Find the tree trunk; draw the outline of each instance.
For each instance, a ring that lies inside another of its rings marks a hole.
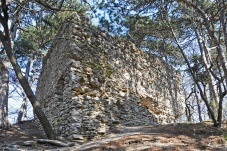
[[[36,98],[29,84],[29,83],[25,77],[24,75],[23,77],[21,70],[15,57],[13,53],[11,45],[11,41],[8,39],[4,41],[3,40],[3,44],[6,51],[6,53],[9,58],[14,70],[21,85],[24,91],[31,103],[33,107],[34,111],[38,118],[46,134],[49,139],[53,139],[55,138],[55,134],[46,116],[43,111],[40,103]]]
[[[225,89],[221,95],[220,93],[219,99],[220,97],[219,102],[218,115],[217,119],[218,123],[218,127],[221,127],[223,114],[223,100],[226,94],[227,94],[227,90]],[[223,89],[221,85],[218,85],[219,89]]]
[[[11,63],[13,67],[19,81],[23,89],[30,101],[34,109],[34,111],[38,118],[46,134],[49,139],[53,139],[55,138],[55,134],[46,116],[43,111],[40,103],[36,98],[29,84],[29,83],[26,78],[22,75],[21,70],[18,64],[14,55],[13,56],[11,45],[9,41],[4,41],[3,43],[8,57],[9,57]]]
[[[2,8],[2,12],[0,15],[0,22],[2,26],[2,30],[0,30],[0,39],[4,47],[4,49],[15,72],[20,84],[31,103],[33,107],[34,111],[38,118],[46,134],[49,139],[53,139],[55,138],[55,134],[46,116],[43,111],[40,103],[36,98],[31,88],[27,79],[26,78],[22,73],[19,65],[13,52],[13,42],[11,38],[10,30],[8,26],[8,21],[9,17],[8,10],[8,6],[6,3],[6,1],[2,1],[2,5],[1,3]],[[4,32],[2,31],[3,29],[4,31]]]
[[[201,109],[200,102],[199,98],[197,94],[196,86],[194,87],[195,91],[195,94],[197,106],[199,118],[199,121],[202,122]]]
[[[27,103],[27,98],[25,94],[23,92],[23,99],[22,104],[19,111],[17,118],[17,123],[21,123],[23,115],[26,109]]]
[[[185,89],[184,89],[185,103],[185,107],[186,105],[185,111],[187,119],[188,122],[192,122],[192,114],[191,107],[192,109],[191,105],[190,101],[188,104],[187,102],[189,98],[190,98],[193,93],[193,90],[188,96],[189,97],[186,97],[187,95]]]
[[[8,115],[8,98],[9,82],[9,65],[10,65],[9,61],[7,61],[0,59],[0,127],[7,128],[9,126]]]
[[[227,48],[227,20],[226,16],[227,18],[226,13],[226,5],[224,1],[222,0],[218,0],[218,3],[220,11],[220,20],[221,24],[224,37],[225,49],[225,53],[227,50],[226,50]]]
[[[219,106],[218,111],[218,115],[217,119],[218,123],[217,127],[221,127],[222,121],[222,117],[223,113],[222,115],[223,110],[222,101],[223,103],[223,98],[224,97],[220,96]]]
[[[187,103],[186,105],[186,109],[185,109],[187,120],[188,122],[192,122],[192,116],[191,112],[190,107]]]
[[[18,114],[17,121],[19,124],[22,120],[23,114],[25,113],[27,104],[27,97],[25,93],[23,92],[22,91],[23,101]],[[30,81],[29,84],[31,87],[32,83],[33,78],[32,78],[29,80],[29,75],[31,63],[33,59],[33,57],[30,57],[28,61],[26,66],[25,77],[26,79]]]

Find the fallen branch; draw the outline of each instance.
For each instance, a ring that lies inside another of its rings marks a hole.
[[[39,143],[48,143],[56,146],[63,147],[70,147],[75,145],[75,143],[65,143],[58,140],[54,140],[44,139],[34,139]]]

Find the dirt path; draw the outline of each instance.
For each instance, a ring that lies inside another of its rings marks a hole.
[[[206,150],[211,150],[215,151],[222,150],[227,150],[226,142],[222,136],[225,132],[224,130],[212,127],[211,125],[203,124],[179,124],[175,125],[169,124],[171,125],[161,125],[142,127],[118,127],[113,133],[109,135],[108,139],[105,139],[100,141],[84,144],[76,148],[76,150],[84,150],[88,151],[93,149],[94,151],[99,150],[134,151],[160,151],[165,150],[174,151],[189,150],[187,151]]]
[[[3,149],[10,144],[16,149],[27,150],[66,150],[101,151],[167,151],[179,151],[183,150],[186,151],[213,150],[211,151],[227,150],[226,142],[223,137],[223,135],[227,136],[227,132],[225,129],[215,128],[208,124],[178,124],[160,125],[137,127],[129,127],[119,126],[114,129],[109,135],[102,139],[90,142],[85,142],[81,144],[77,143],[72,147],[64,147],[60,148],[56,146],[46,143],[36,143],[29,146],[23,145],[18,145],[18,142],[27,141],[31,141],[38,138],[45,138],[42,132],[41,132],[30,122],[26,122],[23,124],[19,124],[15,125],[8,130],[4,130],[0,129],[0,147]]]

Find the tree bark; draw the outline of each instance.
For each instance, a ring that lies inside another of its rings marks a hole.
[[[8,98],[9,82],[9,65],[10,65],[9,61],[3,60],[0,57],[0,127],[7,128],[9,126],[8,115]]]
[[[226,50],[227,48],[227,20],[226,16],[227,18],[226,14],[226,10],[227,4],[224,3],[227,3],[223,0],[218,0],[218,3],[220,11],[220,20],[221,24],[224,37],[225,49],[226,52],[227,50]]]
[[[200,101],[198,95],[197,96],[196,84],[194,87],[195,93],[195,95],[197,106],[199,118],[199,121],[202,122],[203,120],[202,121],[201,110]]]
[[[187,120],[188,122],[192,122],[192,113],[191,109],[192,107],[190,101],[188,104],[187,101],[191,96],[193,93],[193,91],[190,93],[188,97],[186,97],[187,95],[184,89],[185,102],[186,108],[185,109]]]
[[[223,102],[223,99],[225,95],[226,94],[222,95],[221,94],[220,98],[218,111],[217,122],[218,120],[218,125],[216,126],[221,127],[222,122],[223,108],[223,104],[222,106]]]
[[[21,123],[23,115],[24,115],[26,108],[27,102],[27,98],[25,94],[23,92],[22,96],[23,94],[23,99],[20,109],[18,113],[17,119],[17,123]]]

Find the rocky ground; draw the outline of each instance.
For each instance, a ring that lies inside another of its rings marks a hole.
[[[227,150],[227,145],[225,139],[227,136],[227,130],[224,128],[214,128],[211,124],[207,123],[201,123],[197,124],[185,123],[178,124],[160,125],[137,127],[126,127],[120,126],[113,130],[112,133],[105,137],[95,141],[87,142],[67,142],[49,141],[45,139],[45,135],[40,131],[37,128],[32,122],[25,122],[22,124],[17,124],[13,126],[6,130],[0,128],[0,150],[9,150],[13,151],[26,150],[59,150],[62,151],[71,150],[96,151],[179,151],[183,150],[186,151],[213,150],[211,151]]]

